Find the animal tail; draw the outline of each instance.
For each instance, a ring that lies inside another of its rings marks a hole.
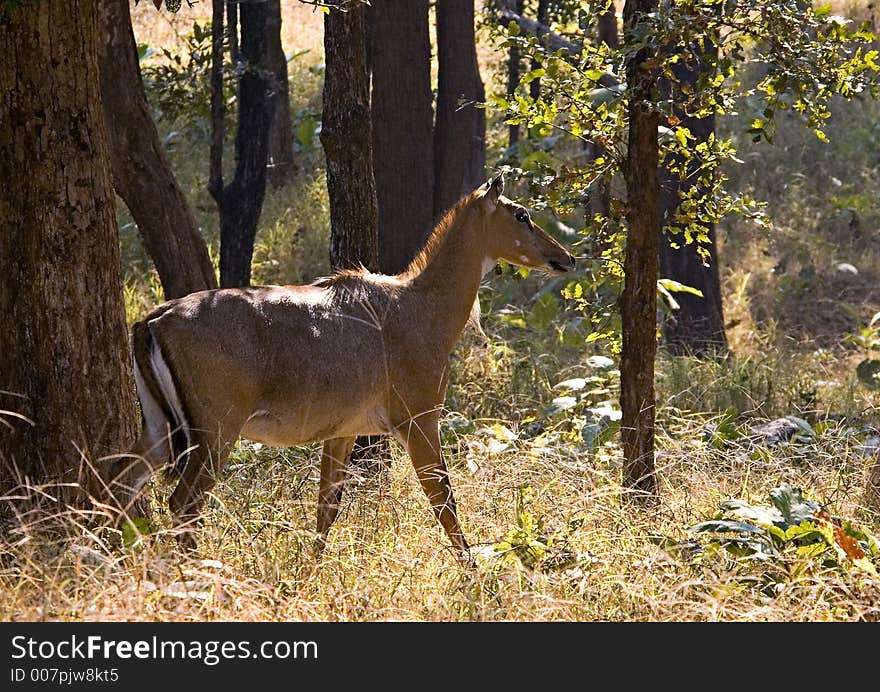
[[[168,477],[175,478],[181,475],[187,463],[191,449],[191,433],[188,416],[182,400],[176,378],[163,355],[161,346],[151,325],[151,319],[135,323],[132,329],[132,351],[137,391],[145,427],[161,435],[170,433],[171,459],[165,470]]]

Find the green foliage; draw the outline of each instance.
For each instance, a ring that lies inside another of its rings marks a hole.
[[[141,67],[145,89],[157,119],[185,131],[191,131],[203,138],[210,136],[211,118],[211,99],[210,76],[212,60],[212,32],[210,20],[202,24],[194,21],[191,32],[184,38],[184,51],[178,53],[164,47],[155,53],[144,47],[140,48],[141,60],[151,59]],[[235,96],[233,80],[224,79],[224,97],[227,113],[230,113]],[[225,66],[227,73],[232,69]]]
[[[676,214],[664,222],[676,245],[696,243],[704,257],[709,227],[734,213],[762,227],[767,225],[763,203],[728,187],[727,168],[738,160],[732,137],[698,139],[682,122],[682,113],[697,119],[742,111],[752,114],[747,131],[753,139],[772,142],[780,112],[791,114],[824,141],[833,96],[849,99],[877,92],[878,57],[869,28],[830,14],[826,6],[803,11],[795,1],[759,0],[747,3],[706,0],[683,1],[661,0],[655,13],[645,15],[625,32],[621,49],[615,51],[595,40],[597,18],[606,1],[566,3],[567,14],[556,14],[554,29],[569,37],[571,50],[551,51],[539,37],[524,35],[516,24],[497,26],[495,33],[501,49],[515,47],[537,65],[524,74],[513,94],[490,94],[489,106],[504,114],[506,123],[524,126],[528,135],[511,154],[513,168],[528,180],[536,206],[576,225],[583,255],[597,263],[600,277],[584,272],[562,292],[589,318],[594,332],[611,333],[597,324],[613,310],[621,285],[621,273],[610,260],[622,256],[626,202],[616,185],[626,154],[628,92],[622,78],[627,64],[643,47],[660,56],[651,64],[659,80],[651,105],[659,112],[662,125],[658,134],[662,166],[685,182]],[[579,208],[602,180],[611,183],[610,213],[577,221]],[[533,100],[527,85],[540,77],[543,95]],[[682,69],[695,75],[695,84],[678,81]],[[671,294],[660,286],[668,307],[675,309]],[[599,156],[584,156],[583,147],[591,147]]]
[[[690,526],[687,531],[694,536],[708,536],[705,548],[721,548],[738,560],[748,561],[771,562],[784,568],[784,573],[788,578],[800,573],[804,570],[803,561],[818,562],[823,568],[847,571],[854,567],[873,576],[877,576],[875,561],[880,555],[880,544],[865,528],[847,520],[832,516],[818,503],[804,497],[802,491],[788,484],[783,484],[769,492],[770,505],[757,505],[734,499],[721,502],[721,510],[715,518]]]
[[[880,392],[880,360],[872,357],[873,353],[880,350],[880,312],[874,314],[867,324],[863,324],[856,332],[845,335],[845,341],[856,346],[862,350],[864,358],[856,367],[856,374],[859,382],[870,389]],[[845,310],[859,319],[859,313],[849,305],[841,304]]]
[[[490,551],[484,552],[482,556],[495,559],[495,570],[506,566],[519,569],[548,571],[564,569],[578,565],[579,558],[570,547],[570,536],[581,524],[576,521],[569,522],[564,530],[549,531],[545,526],[542,518],[534,516],[531,508],[535,500],[535,492],[531,486],[526,485],[516,488],[515,511],[516,526],[510,529],[504,538],[492,545]]]

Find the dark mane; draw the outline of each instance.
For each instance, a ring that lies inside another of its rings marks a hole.
[[[338,270],[330,276],[321,277],[312,282],[312,285],[322,288],[331,288],[345,284],[350,284],[364,279],[369,273],[365,267],[361,266],[356,268]]]
[[[327,289],[348,289],[353,292],[357,292],[360,285],[367,280],[371,280],[377,283],[395,283],[412,279],[423,271],[442,243],[446,235],[473,200],[480,195],[472,193],[461,198],[454,207],[449,210],[436,225],[427,239],[423,247],[402,273],[396,276],[389,276],[373,273],[362,266],[355,268],[341,269],[328,276],[316,279],[311,285]]]
[[[421,250],[413,259],[405,270],[399,276],[404,279],[411,279],[420,274],[426,267],[448,233],[472,201],[480,195],[474,192],[464,196],[448,211],[444,215],[432,231]]]

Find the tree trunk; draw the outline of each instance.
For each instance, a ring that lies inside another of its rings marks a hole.
[[[325,71],[321,141],[325,152],[331,224],[330,261],[334,269],[363,266],[374,271],[379,267],[378,236],[378,204],[373,172],[372,133],[365,28],[365,6],[359,5],[344,12],[331,8],[324,21]],[[387,439],[380,436],[362,436],[357,439],[351,456],[353,464],[375,471],[380,470],[391,456]],[[383,13],[373,7],[373,18],[377,23]],[[332,0],[329,4],[340,5],[345,0]]]
[[[515,44],[510,46],[508,57],[507,92],[508,97],[512,97],[519,83],[520,75],[520,70],[521,54],[518,46]],[[515,124],[508,125],[508,144],[511,150],[518,144],[520,131],[519,125]],[[522,15],[524,11],[525,0],[516,0],[515,7],[517,14]]]
[[[176,298],[192,292],[217,287],[217,282],[207,249],[185,195],[177,183],[161,145],[144,93],[128,0],[108,0],[100,4],[100,34],[98,49],[101,95],[108,139],[114,187],[132,214],[146,249],[155,264],[166,298]]]
[[[292,181],[294,170],[293,143],[293,129],[290,111],[290,103],[287,58],[281,42],[281,28],[282,24],[280,0],[268,0],[267,5],[268,14],[266,24],[266,64],[274,79],[272,86],[271,109],[273,114],[269,137],[269,180],[273,187],[281,187]]]
[[[598,16],[598,40],[613,50],[619,49],[619,37],[614,0],[608,0],[607,8]],[[610,211],[610,181],[605,175],[595,181],[593,190],[590,196],[590,212],[593,216],[597,215],[608,218]],[[607,154],[605,147],[598,143],[588,144],[590,160],[593,161]]]
[[[549,24],[549,12],[550,0],[539,0],[537,11],[537,21],[541,24],[545,26]],[[540,96],[541,86],[540,78],[536,78],[530,84],[530,95],[533,100],[537,100]],[[531,69],[534,70],[540,68],[540,63],[536,60],[531,61]]]
[[[373,271],[378,270],[378,242],[377,231],[378,213],[376,189],[373,174],[369,85],[366,67],[364,7],[360,4],[345,11],[333,9],[324,17],[325,73],[321,142],[325,152],[331,226],[330,261],[334,268],[364,266]],[[330,5],[340,5],[345,0],[333,0]]]
[[[373,66],[372,123],[373,166],[379,209],[378,233],[380,270],[388,275],[402,272],[424,244],[432,229],[434,176],[432,135],[433,131],[433,113],[431,83],[431,52],[428,27],[428,0],[384,0],[372,6],[373,30],[372,62]]]
[[[704,297],[682,292],[675,295],[681,308],[664,321],[662,326],[665,346],[672,355],[721,355],[727,351],[714,224],[708,224],[709,243],[685,243],[681,233],[673,235],[663,232],[659,257],[661,276],[700,290]],[[694,159],[689,163],[687,179],[682,180],[680,174],[671,174],[664,168],[660,173],[661,189],[659,205],[660,225],[671,223],[681,201],[681,196],[692,189],[700,160]],[[677,84],[662,83],[675,102],[674,92],[680,94],[682,86],[695,87],[702,54],[696,54],[692,64],[676,63],[672,69]],[[684,109],[676,108],[675,113],[682,127],[687,127],[696,139],[695,143],[706,142],[715,130],[715,117],[695,118],[688,115]],[[708,265],[698,252],[700,246],[709,251]],[[713,45],[709,50],[718,51]]]
[[[476,55],[474,19],[474,0],[437,0],[438,93],[434,137],[435,181],[434,216],[437,220],[466,193],[482,183],[485,160],[485,117],[482,110],[460,102],[479,102],[485,98]]]
[[[269,73],[265,62],[266,2],[240,4],[238,10],[238,23],[241,33],[239,47],[232,46],[242,62],[238,84],[238,122],[235,145],[236,164],[233,182],[222,188],[222,174],[218,182],[213,176],[223,169],[212,162],[212,178],[210,189],[218,205],[220,220],[220,284],[224,287],[249,286],[250,282],[253,247],[266,187],[269,132],[272,118]],[[231,24],[228,35],[233,36],[235,26]],[[236,13],[229,9],[230,22]],[[216,94],[212,94],[213,104],[216,107]],[[212,140],[212,152],[216,151]]]
[[[6,235],[0,245],[0,310],[4,324],[0,338],[0,494],[22,484],[79,483],[88,488],[94,480],[85,461],[95,464],[99,455],[124,451],[132,443],[136,422],[120,271],[119,242],[100,95],[97,56],[98,3],[94,0],[26,2],[0,20],[0,155],[0,227]],[[83,501],[86,493],[74,487],[55,487],[46,491],[63,502]]]
[[[657,484],[654,472],[654,362],[656,350],[656,325],[658,262],[660,227],[657,212],[659,197],[658,168],[658,113],[652,106],[656,72],[644,63],[656,56],[651,48],[643,48],[629,59],[627,65],[627,90],[629,122],[628,150],[625,168],[627,193],[627,240],[624,264],[625,286],[620,298],[623,338],[621,362],[621,403],[622,413],[621,434],[624,456],[624,483],[644,497],[655,493]],[[656,10],[657,0],[627,0],[624,11],[624,25],[635,29],[642,15]]]

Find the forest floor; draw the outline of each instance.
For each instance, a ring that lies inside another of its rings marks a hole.
[[[857,381],[856,366],[880,341],[869,322],[880,309],[878,227],[880,220],[880,107],[867,100],[837,105],[826,145],[798,125],[781,126],[774,146],[752,144],[745,132],[746,113],[719,123],[736,141],[742,164],[728,172],[733,186],[766,201],[772,230],[763,232],[738,219],[719,226],[719,253],[731,356],[720,362],[658,356],[657,460],[660,502],[648,508],[632,501],[620,483],[621,456],[616,437],[589,426],[615,418],[617,379],[612,355],[591,344],[562,341],[551,319],[533,320],[539,279],[494,276],[481,291],[487,341],[468,331],[454,353],[442,433],[464,531],[475,548],[476,568],[461,567],[436,523],[405,453],[395,445],[387,469],[353,475],[322,561],[312,558],[319,446],[281,450],[241,441],[208,504],[198,558],[177,553],[166,509],[169,488],[158,478],[150,487],[158,525],[150,535],[92,533],[74,511],[51,533],[26,526],[0,566],[0,620],[622,620],[633,621],[880,620],[879,514],[866,506],[863,490],[880,429],[877,394]],[[292,109],[298,133],[297,176],[288,187],[269,193],[257,241],[254,283],[299,283],[327,273],[328,210],[317,127],[322,73],[321,14],[285,2],[284,41],[290,60]],[[217,216],[207,191],[207,142],[196,119],[185,127],[162,123],[168,151],[216,257]],[[162,298],[157,280],[124,207],[119,205],[128,317],[133,321]],[[134,12],[138,41],[179,51],[203,3],[171,17],[142,2]],[[484,76],[501,74],[501,59],[487,43],[481,48]],[[790,428],[785,439],[768,438],[762,424],[782,418]],[[489,161],[500,149],[505,127],[493,121]]]

